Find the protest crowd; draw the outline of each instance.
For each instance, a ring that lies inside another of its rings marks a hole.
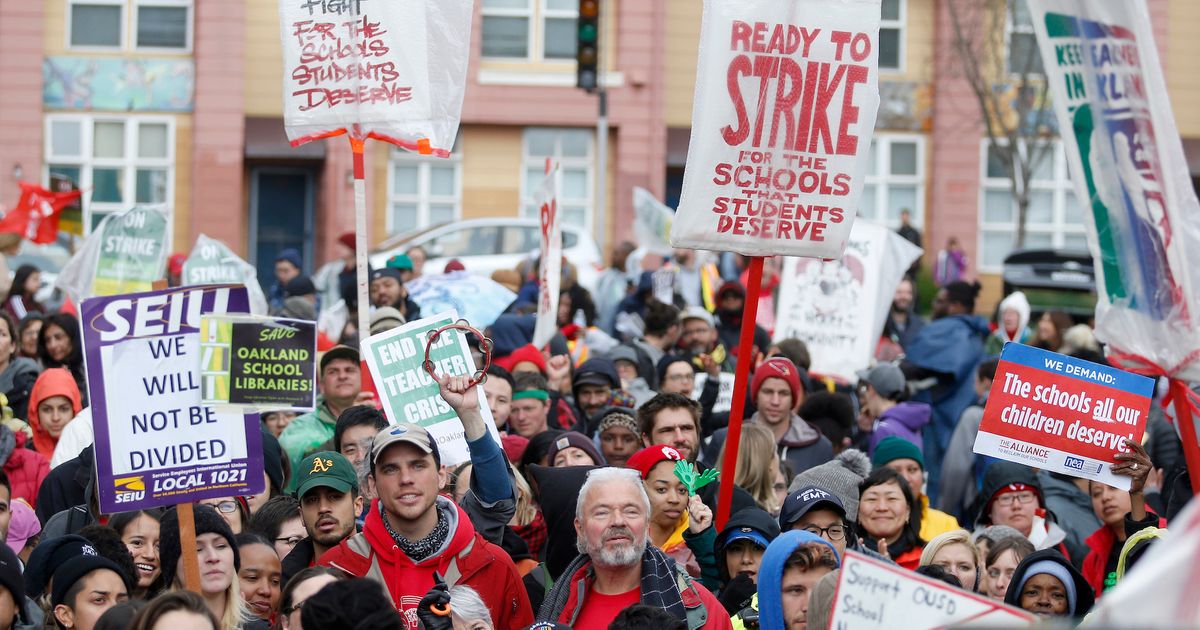
[[[69,302],[55,313],[22,294],[23,282],[38,272],[20,268],[0,319],[0,391],[5,397],[0,436],[0,536],[0,628],[35,628],[241,628],[828,628],[841,564],[851,552],[1015,608],[1078,622],[1157,541],[1191,495],[1179,440],[1156,408],[1144,437],[1111,462],[1111,471],[1130,479],[1129,491],[975,454],[972,450],[1003,342],[1022,343],[1104,364],[1105,360],[1086,325],[1062,326],[1052,311],[1035,323],[1022,293],[1007,296],[992,323],[975,314],[978,285],[952,279],[936,290],[929,319],[916,310],[911,278],[901,281],[879,344],[879,354],[894,357],[858,374],[857,384],[809,369],[817,359],[800,339],[772,339],[772,330],[756,327],[751,348],[736,345],[747,296],[741,257],[680,249],[664,257],[628,242],[619,243],[593,291],[581,285],[569,260],[564,260],[556,333],[544,348],[533,346],[539,260],[493,274],[518,296],[493,323],[467,338],[478,365],[491,350],[481,402],[467,376],[437,376],[440,397],[460,421],[470,460],[444,466],[439,441],[418,424],[390,423],[381,408],[381,390],[356,348],[353,239],[346,237],[346,253],[312,278],[301,274],[297,251],[280,251],[269,296],[274,314],[319,321],[331,302],[348,311],[337,329],[321,327],[314,367],[319,392],[313,412],[261,412],[265,491],[206,500],[193,506],[200,593],[184,589],[180,521],[175,508],[102,514],[97,503],[93,428],[81,355],[80,324]],[[406,285],[436,274],[419,249],[392,258],[370,275],[370,333],[377,336],[422,316]],[[748,361],[750,376],[735,476],[704,484],[723,462],[730,408],[719,402],[721,379]],[[731,515],[722,528],[715,523],[720,486],[732,485]],[[670,293],[654,289],[654,275],[671,274]],[[444,273],[468,275],[452,262]]]

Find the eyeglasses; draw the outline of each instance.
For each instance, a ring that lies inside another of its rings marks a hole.
[[[290,615],[294,612],[300,611],[305,604],[307,599],[301,601],[296,603],[292,607],[287,608],[282,611],[285,616]]]
[[[695,379],[695,374],[675,374],[673,375],[667,376],[665,380],[671,382],[684,382],[691,381]]]
[[[227,500],[229,501],[224,501],[214,504],[206,504],[220,512],[226,514],[231,514],[238,510],[237,501]]]
[[[826,538],[832,541],[843,540],[845,537],[845,529],[843,525],[833,525],[827,528],[823,528],[813,525],[802,528],[803,530],[812,534]]]
[[[285,544],[292,547],[296,546],[299,543],[306,538],[302,536],[290,536],[288,537],[278,537],[274,539],[275,542]]]
[[[1015,503],[1028,504],[1036,500],[1036,496],[1033,492],[1025,491],[1026,492],[1009,493],[1001,495],[995,499],[995,504],[1005,507],[1010,507]]]

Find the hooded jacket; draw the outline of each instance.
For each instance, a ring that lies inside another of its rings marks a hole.
[[[1028,573],[1031,566],[1041,561],[1049,561],[1062,566],[1071,577],[1076,595],[1076,600],[1074,608],[1068,610],[1068,616],[1077,619],[1082,619],[1093,606],[1095,599],[1092,589],[1082,574],[1063,556],[1057,550],[1044,549],[1035,552],[1024,558],[1015,569],[1004,598],[1004,603],[1021,609],[1020,603],[1022,587],[1029,577]]]
[[[876,421],[872,434],[869,440],[869,455],[873,455],[875,448],[880,441],[887,437],[899,437],[916,445],[920,448],[923,444],[922,429],[930,422],[932,410],[928,404],[917,402],[901,402],[883,413]]]
[[[841,559],[835,547],[821,537],[806,531],[793,530],[783,533],[769,545],[762,559],[758,579],[758,604],[760,628],[764,630],[783,630],[788,626],[783,618],[782,603],[782,578],[786,561],[796,549],[802,545],[814,543],[826,546],[831,550],[835,561],[840,565]]]
[[[16,418],[27,418],[29,398],[33,386],[36,381],[40,371],[39,365],[30,358],[13,356],[5,370],[0,373],[0,392],[6,396]]]
[[[981,317],[966,315],[953,315],[936,319],[923,328],[906,350],[905,368],[931,373],[938,378],[935,385],[918,393],[912,400],[932,405],[932,422],[925,432],[924,449],[928,473],[927,493],[936,504],[940,482],[941,462],[962,412],[975,402],[974,377],[975,368],[984,356],[983,343],[989,332],[986,322]]]
[[[584,375],[591,374],[598,374],[604,379],[614,391],[621,387],[621,381],[611,360],[600,358],[594,358],[586,361],[577,368],[572,379],[572,394],[575,400],[573,407],[577,420],[576,425],[571,429],[590,437],[595,436],[600,418],[590,418],[579,405],[578,400],[579,385],[574,384],[581,380]]]
[[[447,498],[439,496],[434,505],[449,518],[450,532],[440,550],[425,560],[416,564],[399,549],[384,525],[378,500],[373,501],[362,532],[350,537],[322,555],[316,564],[336,568],[356,577],[373,579],[383,585],[410,630],[417,630],[416,608],[421,598],[434,584],[434,573],[440,574],[448,585],[463,584],[475,588],[491,613],[493,626],[499,630],[516,630],[532,623],[533,616],[522,580],[511,560],[505,552],[477,534],[467,515]]]
[[[744,532],[749,529],[759,534],[766,540],[768,544],[780,535],[780,528],[776,518],[760,508],[755,507],[742,509],[730,516],[725,526],[717,537],[714,549],[720,578],[725,583],[733,577],[729,574],[726,557],[730,535],[736,532]]]
[[[786,461],[793,473],[797,474],[832,460],[834,456],[831,442],[809,423],[796,414],[792,414],[789,428],[782,438],[777,441],[779,457]],[[702,452],[701,459],[704,463],[719,466],[718,458],[727,437],[727,427],[716,430],[701,446]],[[748,421],[764,424],[758,411]]]
[[[1023,465],[1011,462],[998,461],[991,464],[985,473],[981,491],[977,497],[975,525],[977,529],[992,524],[988,509],[991,498],[1005,486],[1015,483],[1025,484],[1035,489],[1040,507],[1034,514],[1029,540],[1037,550],[1054,549],[1064,557],[1070,557],[1071,552],[1065,543],[1068,534],[1057,524],[1056,516],[1046,508],[1044,489],[1033,470]]]
[[[36,451],[26,448],[27,438],[23,432],[14,432],[4,425],[0,425],[0,461],[3,461],[3,469],[11,485],[11,499],[20,498],[35,506],[39,490],[50,470],[48,460],[41,454]]]
[[[1030,319],[1031,307],[1024,293],[1020,291],[1015,291],[1002,300],[997,310],[997,328],[989,337],[985,345],[986,354],[994,355],[999,353],[1007,342],[1027,343],[1033,338],[1034,333],[1028,326]],[[1018,325],[1012,333],[1006,330],[1003,321],[1003,313],[1008,310],[1015,310],[1018,314]]]
[[[43,428],[38,413],[38,409],[42,401],[55,396],[64,396],[70,401],[74,414],[78,414],[82,407],[80,392],[75,380],[70,371],[64,368],[51,368],[44,371],[38,378],[31,391],[29,405],[29,423],[34,433],[33,443],[35,450],[48,461],[53,455],[58,439]]]

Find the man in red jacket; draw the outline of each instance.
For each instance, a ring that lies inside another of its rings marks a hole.
[[[373,440],[370,456],[370,474],[378,495],[368,512],[362,532],[348,538],[322,556],[317,563],[381,582],[411,630],[418,630],[417,607],[422,597],[435,583],[435,572],[451,585],[462,584],[475,588],[491,612],[493,626],[499,630],[524,628],[534,620],[522,580],[508,554],[479,535],[465,512],[438,491],[447,481],[436,442],[426,430],[415,424],[401,423],[381,430]],[[477,460],[476,445],[483,442],[496,451],[495,457],[503,460],[499,448],[487,434],[474,387],[468,387],[468,377],[441,377],[441,395],[456,412],[464,426],[473,461]]]

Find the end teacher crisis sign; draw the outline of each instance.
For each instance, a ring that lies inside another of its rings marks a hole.
[[[677,247],[734,251],[749,255],[779,254],[825,258],[839,258],[847,242],[861,193],[878,105],[878,60],[879,0],[754,0],[735,3],[705,0],[691,138],[679,214],[672,226],[671,243]]]
[[[1055,472],[1098,481],[1125,490],[1129,489],[1130,477],[1113,475],[1109,468],[1115,454],[1130,451],[1124,444],[1125,439],[1140,442],[1144,433],[1154,388],[1154,380],[1113,368],[1016,343],[1008,343],[1003,349],[974,447],[974,452]]]

